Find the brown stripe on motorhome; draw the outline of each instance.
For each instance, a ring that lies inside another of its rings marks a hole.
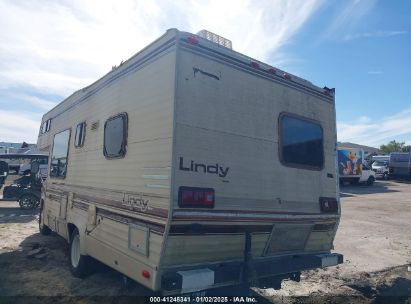
[[[321,217],[299,218],[270,218],[264,217],[260,218],[254,217],[217,217],[219,218],[213,217],[205,217],[207,216],[196,217],[190,216],[192,217],[173,217],[173,221],[179,222],[186,221],[184,222],[191,221],[196,221],[200,220],[206,222],[258,222],[265,223],[288,222],[300,222],[313,223],[318,221],[322,221],[332,219],[336,219],[339,217]]]
[[[73,207],[79,208],[79,209],[87,211],[88,209],[88,205],[78,201],[74,199],[73,200]]]
[[[58,195],[51,193],[46,196],[51,200],[59,202],[61,202],[61,200],[63,196],[63,195],[58,194],[60,195]]]
[[[175,210],[173,213],[173,221],[195,221],[199,220],[203,221],[236,222],[240,221],[247,222],[297,222],[306,221],[308,222],[330,220],[339,218],[338,214],[333,215],[329,214],[313,213],[299,213],[299,214],[288,212],[248,212],[229,211],[225,210],[189,211]]]
[[[112,212],[108,210],[97,208],[97,215],[102,217],[111,219],[112,220],[126,224],[129,224],[142,225],[150,229],[150,233],[151,232],[159,234],[163,234],[165,230],[165,224],[163,225],[156,223],[144,220],[137,219],[135,218],[122,215]]]
[[[108,210],[97,208],[96,214],[104,218],[108,218],[121,223],[142,225],[150,228],[150,231],[159,234],[163,234],[165,229],[165,225],[162,225],[158,223],[145,220],[140,220],[132,217],[121,215],[117,213]],[[73,199],[73,207],[83,210],[87,211],[89,205],[80,201]]]
[[[219,225],[195,223],[196,224],[191,224],[177,225],[173,224],[170,228],[169,233],[171,235],[175,235],[182,234],[186,235],[209,234],[221,234],[225,233],[230,234],[250,232],[255,233],[269,233],[272,231],[273,225]]]
[[[66,191],[57,190],[52,188],[48,188],[47,187],[46,192],[50,192],[57,195],[68,195],[68,192]]]
[[[218,214],[222,213],[243,214],[276,214],[283,215],[281,214],[290,215],[321,215],[321,213],[315,212],[301,212],[285,211],[281,211],[259,210],[234,210],[236,211],[228,210],[223,210],[219,209],[221,210],[208,210],[205,212],[209,213]],[[189,208],[184,208],[184,210],[182,209],[174,210],[174,213],[180,213],[197,212],[195,213],[202,212],[198,210],[200,209]]]
[[[99,193],[103,192],[108,195],[115,194],[122,195],[123,197],[124,193],[132,195],[140,195],[152,198],[163,198],[167,199],[170,197],[168,196],[158,194],[150,193],[139,192],[127,191],[113,189],[109,189],[89,186],[78,185],[66,184],[62,184],[53,182],[52,184],[53,186],[49,186],[47,189],[48,192],[48,190],[67,193],[69,192],[66,190],[63,191],[58,189],[53,188],[54,184],[55,185],[60,186],[66,187],[64,188],[69,188],[71,192],[79,192],[78,189],[81,189],[94,191]]]
[[[107,206],[115,207],[115,208],[128,211],[130,212],[131,211],[135,213],[158,217],[163,218],[168,218],[168,210],[154,207],[151,207],[151,210],[144,210],[146,211],[135,209],[137,208],[130,208],[124,205],[123,206],[123,201],[116,200],[81,194],[75,193],[73,197],[84,201],[88,203],[95,203]]]

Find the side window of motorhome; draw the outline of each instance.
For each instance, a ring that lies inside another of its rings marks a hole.
[[[41,127],[41,134],[43,134],[49,131],[51,126],[51,119],[46,120],[48,121],[43,122],[42,126]]]
[[[66,176],[67,165],[68,151],[70,135],[70,130],[66,130],[59,133],[54,136],[52,155],[50,170],[50,177],[63,178]]]
[[[105,122],[104,133],[104,153],[105,157],[109,159],[114,158],[118,158],[122,157],[126,154],[127,134],[127,130],[128,122],[126,113],[122,113],[118,115],[110,118]]]
[[[86,128],[86,123],[84,122],[80,123],[79,123],[76,128],[75,141],[74,145],[78,148],[78,147],[82,147],[84,144]]]
[[[314,121],[297,116],[284,113],[280,115],[279,123],[280,141],[280,159],[285,166],[299,167],[307,169],[320,170],[323,166],[324,161],[323,140],[323,130],[320,124]]]

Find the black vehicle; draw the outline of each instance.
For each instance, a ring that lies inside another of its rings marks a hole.
[[[18,200],[19,204],[22,209],[33,209],[39,206],[40,202],[41,194],[41,188],[42,182],[41,178],[36,177],[37,170],[33,170],[33,165],[38,167],[38,164],[32,164],[32,174],[24,176],[15,180],[11,185],[4,187],[3,192],[3,199],[8,200]]]
[[[9,172],[9,170],[8,163],[4,161],[0,161],[0,190],[4,184],[6,179]]]

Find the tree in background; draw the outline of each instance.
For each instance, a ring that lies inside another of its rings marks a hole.
[[[406,147],[405,142],[397,142],[394,140],[393,140],[388,143],[388,144],[380,146],[379,150],[381,154],[389,154],[392,152],[410,152],[411,150],[411,146],[407,146]]]

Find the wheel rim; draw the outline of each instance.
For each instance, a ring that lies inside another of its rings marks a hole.
[[[80,259],[80,242],[79,235],[75,235],[73,238],[71,246],[71,262],[72,266],[76,268],[78,266]]]
[[[24,198],[20,200],[21,204],[22,207],[25,208],[30,208],[34,205],[34,201],[32,197],[29,197],[28,196],[24,197]]]

